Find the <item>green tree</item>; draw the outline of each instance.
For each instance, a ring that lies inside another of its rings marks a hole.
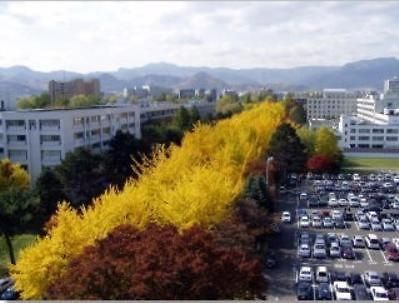
[[[305,145],[307,154],[310,156],[315,154],[315,145],[316,135],[315,131],[312,130],[305,126],[301,127],[302,128],[297,129],[297,134],[301,140],[301,142]]]
[[[36,221],[36,225],[41,228],[50,218],[56,211],[57,209],[58,202],[66,200],[66,196],[64,192],[62,184],[54,170],[49,168],[44,168],[36,182],[35,190],[40,202],[38,209],[38,215]]]
[[[50,106],[51,102],[50,97],[48,93],[43,93],[38,96],[32,96],[19,99],[17,103],[17,108],[22,109],[28,109],[45,108],[49,106]]]
[[[306,119],[306,112],[301,104],[296,104],[295,106],[290,109],[288,115],[290,120],[300,125],[302,125],[306,124],[307,120]]]
[[[304,171],[306,160],[307,159],[306,148],[296,133],[295,129],[291,125],[287,123],[283,123],[277,128],[270,141],[268,156],[272,156],[277,163],[281,170],[284,174],[288,172],[300,172]]]
[[[316,130],[315,141],[315,153],[321,155],[323,155],[333,160],[335,160],[339,158],[341,152],[338,146],[338,142],[336,137],[334,133],[329,129],[325,127],[322,127]]]
[[[217,101],[216,106],[216,112],[221,114],[224,115],[229,115],[240,112],[242,110],[242,106],[241,104],[236,97],[228,95],[225,95]]]
[[[72,97],[69,102],[69,107],[75,108],[80,107],[87,107],[102,104],[101,99],[95,96],[89,95],[90,96],[82,95],[78,95]]]
[[[8,159],[0,160],[0,232],[5,238],[11,263],[15,265],[15,257],[12,242],[12,236],[23,229],[31,220],[33,216],[37,202],[33,199],[28,190],[30,181],[27,172],[18,164],[11,163]]]
[[[191,125],[193,125],[197,122],[201,120],[201,117],[197,107],[195,106],[193,106],[190,110],[191,121]]]
[[[182,130],[186,130],[191,129],[192,125],[192,122],[190,113],[185,107],[181,106],[177,112],[173,120],[173,125],[177,128]]]
[[[100,155],[94,154],[89,150],[84,148],[79,148],[74,151],[67,153],[65,159],[54,169],[63,187],[66,196],[71,205],[77,208],[82,205],[91,202],[92,198],[97,196],[103,192],[107,185],[106,179],[104,172],[102,157]]]
[[[106,153],[104,158],[105,174],[107,178],[110,183],[117,186],[118,186],[120,189],[128,178],[134,176],[132,168],[133,163],[132,158],[139,160],[141,152],[144,152],[144,148],[141,142],[135,138],[132,134],[123,132],[119,130],[111,140],[109,145],[110,149]]]

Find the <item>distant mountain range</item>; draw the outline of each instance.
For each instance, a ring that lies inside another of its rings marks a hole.
[[[49,80],[70,80],[77,77],[88,78],[96,77],[100,79],[101,89],[106,93],[120,91],[124,88],[145,85],[152,85],[170,88],[221,88],[244,89],[271,88],[277,90],[297,90],[331,88],[345,88],[352,89],[369,88],[382,89],[383,81],[394,76],[399,76],[399,60],[392,57],[358,61],[339,66],[308,66],[282,69],[262,68],[241,69],[198,67],[187,67],[164,63],[154,63],[136,68],[121,68],[113,72],[95,72],[84,74],[66,71],[41,72],[32,70],[24,66],[15,66],[7,68],[0,68],[0,99],[9,96],[20,96],[38,93],[47,89]]]

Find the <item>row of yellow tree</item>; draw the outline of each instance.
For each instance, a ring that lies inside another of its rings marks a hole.
[[[111,189],[94,201],[90,207],[79,212],[73,210],[65,203],[60,206],[55,217],[54,224],[47,234],[33,245],[21,252],[17,265],[10,268],[17,289],[21,291],[23,299],[40,299],[50,283],[61,276],[69,261],[97,239],[102,239],[116,226],[126,223],[142,228],[153,222],[161,225],[169,223],[183,230],[197,224],[207,229],[224,220],[231,210],[233,201],[242,190],[245,182],[244,172],[249,163],[262,157],[265,153],[271,136],[276,128],[285,119],[284,108],[281,104],[262,103],[229,119],[223,120],[214,125],[198,124],[192,132],[186,134],[180,147],[161,148],[154,153],[154,157],[140,166],[140,177],[137,181],[129,180],[121,192]]]

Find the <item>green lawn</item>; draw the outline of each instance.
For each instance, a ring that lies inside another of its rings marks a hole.
[[[364,170],[369,171],[388,170],[399,171],[399,159],[385,158],[373,158],[349,157],[345,157],[343,167],[346,170]]]
[[[18,252],[23,248],[27,246],[35,241],[36,235],[28,234],[21,234],[23,235],[18,235],[14,237],[13,238],[13,245],[16,258],[18,258]],[[7,248],[4,237],[0,237],[0,277],[4,276],[4,275],[7,271],[7,266],[9,263],[9,256]]]

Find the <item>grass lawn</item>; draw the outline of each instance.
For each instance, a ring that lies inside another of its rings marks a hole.
[[[28,234],[23,234],[19,235],[17,235],[13,238],[13,242],[14,252],[17,260],[18,256],[18,252],[23,248],[27,246],[35,241],[36,235]],[[9,263],[9,256],[8,251],[4,237],[0,237],[0,278],[6,274],[7,272],[7,266]]]
[[[346,170],[360,170],[371,171],[388,170],[399,171],[399,159],[387,158],[379,158],[345,157],[343,167]]]

